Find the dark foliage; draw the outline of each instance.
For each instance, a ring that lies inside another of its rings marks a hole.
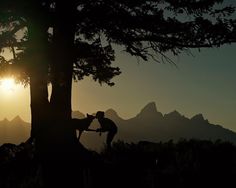
[[[236,152],[236,147],[230,143],[218,141],[214,142],[203,140],[182,140],[177,143],[170,142],[162,143],[140,142],[136,144],[130,144],[120,141],[114,143],[111,150],[104,149],[101,154],[88,150],[80,145],[81,156],[76,160],[82,164],[78,166],[77,170],[73,172],[76,182],[80,181],[80,187],[114,187],[116,188],[133,186],[136,187],[168,187],[172,186],[177,187],[197,187],[214,186],[227,187],[233,183],[236,171],[236,162],[235,158]],[[42,171],[36,157],[33,147],[22,145],[18,146],[10,144],[5,144],[0,147],[0,156],[1,160],[0,173],[0,182],[1,188],[10,187],[20,187],[24,188],[33,187],[43,187]],[[64,168],[59,163],[59,168]]]
[[[191,48],[214,47],[220,47],[222,44],[235,42],[235,21],[232,16],[235,8],[230,5],[223,5],[223,0],[193,0],[189,1],[183,0],[174,1],[170,0],[157,0],[153,1],[133,0],[124,1],[118,0],[89,1],[79,0],[64,1],[60,0],[40,0],[36,2],[31,0],[2,0],[0,4],[0,49],[3,50],[7,48],[12,52],[13,59],[6,61],[2,56],[0,60],[1,67],[5,64],[11,66],[7,74],[14,74],[21,80],[27,81],[27,79],[34,66],[40,66],[34,63],[35,57],[45,56],[41,60],[48,64],[48,72],[53,78],[52,61],[56,61],[63,53],[73,55],[74,71],[74,79],[79,80],[86,76],[91,75],[95,81],[112,85],[111,78],[116,75],[120,74],[119,68],[110,66],[115,59],[114,44],[122,46],[126,52],[135,56],[140,57],[144,60],[153,59],[158,62],[163,61],[171,62],[164,52],[171,52],[176,55]],[[74,44],[70,45],[66,42],[70,34],[73,38]],[[64,40],[58,40],[61,36]]]

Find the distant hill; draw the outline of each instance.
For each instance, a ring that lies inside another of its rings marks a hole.
[[[113,120],[118,125],[118,133],[115,138],[115,140],[123,140],[127,142],[150,141],[152,142],[167,141],[171,139],[177,141],[180,139],[198,139],[211,140],[213,141],[219,139],[232,142],[236,145],[236,133],[221,126],[212,124],[200,114],[198,114],[189,119],[177,111],[173,111],[167,114],[163,114],[157,110],[155,102],[151,102],[144,107],[135,117],[126,120],[120,117],[115,110],[109,109],[105,112],[105,116]],[[28,138],[30,131],[30,124],[25,122],[18,116],[11,121],[5,119],[0,122],[0,144],[7,143],[7,142],[16,143],[22,142]],[[99,150],[105,141],[106,137],[106,132],[101,137],[95,132],[84,132],[81,138],[82,144],[91,149]],[[78,111],[74,111],[71,116],[74,118],[84,118],[86,115]],[[97,120],[95,119],[90,128],[95,129],[99,127]]]
[[[4,120],[0,121],[0,145],[7,143],[20,144],[20,143],[25,141],[29,138],[30,132],[30,123],[28,123],[24,121],[18,116],[15,117],[15,118],[10,121],[9,120],[5,118]]]

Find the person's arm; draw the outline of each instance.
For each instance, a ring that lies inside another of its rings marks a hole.
[[[96,129],[96,132],[99,132],[99,136],[101,136],[102,132],[106,132],[104,129],[100,128]]]
[[[97,130],[96,128],[96,132],[106,132],[106,130],[102,128],[98,128]]]

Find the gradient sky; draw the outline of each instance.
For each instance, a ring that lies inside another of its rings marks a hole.
[[[153,62],[138,62],[136,58],[133,58],[117,49],[117,56],[115,64],[121,68],[122,74],[114,79],[116,85],[112,87],[105,85],[101,86],[90,78],[88,78],[73,85],[73,94],[72,98],[73,104],[73,110],[79,110],[84,113],[93,113],[99,110],[105,110],[112,108],[116,110],[120,116],[126,119],[135,116],[148,102],[155,101],[159,112],[166,113],[176,110],[187,117],[191,117],[196,114],[201,113],[212,123],[222,125],[226,128],[236,131],[236,74],[236,44],[231,45],[225,45],[220,48],[210,49],[202,49],[201,52],[193,51],[194,56],[183,54],[178,57],[172,57],[173,61],[177,64],[178,68],[169,64],[161,64]],[[19,86],[12,91],[5,91],[0,87],[1,94],[0,103],[0,119],[8,118],[10,120],[19,114],[25,121],[30,121],[30,107],[29,88],[24,89],[23,86]]]
[[[177,58],[172,58],[179,68],[177,68],[169,64],[160,64],[152,62],[142,62],[138,63],[136,59],[132,59],[128,55],[120,54],[117,58],[116,62],[123,72],[120,76],[115,78],[116,85],[113,87],[101,86],[90,79],[77,83],[74,88],[74,98],[73,109],[79,109],[83,112],[93,112],[97,110],[105,110],[109,108],[114,108],[121,117],[128,118],[136,115],[149,101],[155,101],[159,112],[166,113],[176,110],[189,118],[198,113],[202,113],[210,122],[223,125],[225,127],[236,131],[236,75],[235,77],[236,69],[236,44],[215,49],[202,49],[201,52],[193,51],[194,57],[183,54]]]
[[[208,49],[201,49],[201,51],[193,50],[193,56],[182,53],[179,57],[171,57],[178,67],[168,64],[161,64],[150,61],[148,62],[138,62],[136,58],[131,57],[117,48],[117,57],[114,64],[120,67],[122,71],[121,75],[112,80],[117,84],[112,87],[105,85],[101,86],[90,78],[84,80],[76,83],[73,86],[72,106],[74,110],[78,110],[84,113],[93,113],[99,110],[105,110],[112,108],[116,110],[120,116],[126,119],[134,116],[148,103],[152,101],[156,102],[157,109],[164,114],[176,110],[187,117],[191,117],[196,114],[201,113],[212,123],[221,125],[232,130],[236,131],[236,44],[231,45],[225,45],[220,48]],[[26,121],[30,122],[30,105],[29,88],[23,88],[23,86],[19,86],[10,91],[5,91],[0,87],[0,120],[6,117],[10,120],[19,114]],[[228,0],[231,4],[236,4],[234,0]]]

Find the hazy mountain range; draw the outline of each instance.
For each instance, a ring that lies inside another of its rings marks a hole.
[[[188,139],[194,138],[197,139],[206,139],[215,140],[219,139],[229,141],[236,143],[236,133],[230,130],[226,129],[219,125],[215,125],[210,123],[204,118],[202,114],[198,114],[189,119],[178,112],[174,111],[164,115],[158,111],[154,102],[151,102],[144,107],[135,117],[128,119],[123,119],[117,114],[115,110],[110,109],[105,112],[106,116],[114,121],[118,127],[118,133],[115,138],[115,141],[119,139],[128,142],[136,142],[142,140],[155,142],[172,140],[176,141],[183,138]],[[30,123],[25,122],[18,116],[11,121],[6,120],[0,121],[0,144],[7,143],[19,143],[24,141],[28,138],[30,131]],[[97,132],[84,132],[81,138],[81,142],[89,148],[99,150],[105,141],[106,137],[105,138],[106,133],[100,137]],[[71,115],[75,118],[83,118],[85,115],[78,111],[74,111]],[[99,127],[97,120],[95,120],[90,127],[95,129]]]
[[[0,145],[4,143],[11,143],[18,144],[27,140],[28,137],[29,139],[30,131],[30,123],[28,123],[24,121],[18,116],[15,117],[15,118],[10,121],[9,120],[5,118],[4,120],[0,121]]]

